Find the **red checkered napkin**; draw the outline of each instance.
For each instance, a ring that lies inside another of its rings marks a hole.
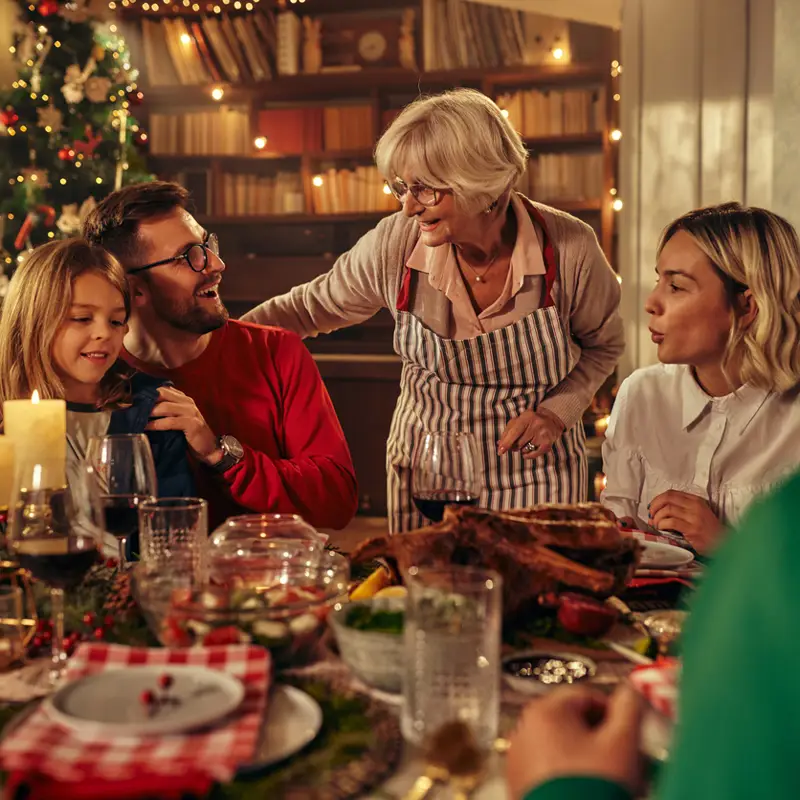
[[[645,697],[653,707],[669,719],[675,722],[676,716],[678,693],[678,681],[680,670],[680,663],[675,659],[662,659],[651,665],[636,667],[630,675],[631,682]]]
[[[43,708],[39,708],[0,745],[0,762],[5,770],[37,774],[60,782],[122,782],[141,779],[144,774],[167,779],[189,774],[207,776],[216,781],[227,781],[232,778],[238,766],[250,760],[255,750],[265,709],[271,662],[268,651],[250,644],[176,650],[149,648],[133,648],[119,645],[85,644],[80,646],[68,663],[66,678],[72,680],[105,670],[134,665],[193,665],[219,670],[240,679],[246,689],[242,705],[224,724],[209,730],[181,735],[154,737],[128,737],[123,740],[80,735],[54,722]]]

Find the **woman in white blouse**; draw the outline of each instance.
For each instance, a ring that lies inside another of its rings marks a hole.
[[[681,534],[701,553],[714,547],[724,526],[736,520],[751,501],[793,471],[800,462],[800,247],[796,231],[786,220],[766,210],[729,203],[690,212],[667,226],[658,248],[657,283],[645,304],[661,364],[635,371],[620,386],[602,451],[607,484],[601,501],[627,524],[642,529],[672,530]]]

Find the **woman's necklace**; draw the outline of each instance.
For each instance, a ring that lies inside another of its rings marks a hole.
[[[478,273],[475,268],[466,261],[459,257],[457,247],[455,250],[457,260],[459,264],[464,264],[474,276],[474,280],[477,284],[485,281],[485,276],[496,261],[500,253],[499,249],[492,259],[486,264],[482,266],[482,273]]]

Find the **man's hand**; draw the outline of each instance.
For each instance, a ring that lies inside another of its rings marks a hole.
[[[601,777],[620,784],[635,793],[639,787],[641,765],[639,751],[640,724],[644,705],[640,694],[626,683],[609,697],[598,691],[587,687],[565,687],[529,704],[523,712],[512,736],[506,764],[507,780],[511,800],[519,800],[530,790],[552,779],[569,776]]]
[[[162,387],[158,389],[160,400],[153,409],[150,421],[146,429],[152,431],[179,430],[184,432],[190,451],[197,460],[210,466],[219,462],[223,456],[222,450],[218,447],[217,438],[205,421],[192,398],[173,387]]]
[[[706,500],[698,496],[676,490],[669,490],[655,497],[649,504],[650,524],[657,529],[677,532],[682,534],[698,553],[704,554],[712,550],[719,540],[722,526]]]
[[[537,411],[528,410],[508,422],[498,442],[498,455],[502,455],[510,450],[522,450],[524,459],[534,459],[548,452],[552,447],[554,443],[565,431],[565,425],[555,414],[546,409],[541,409]],[[535,445],[535,449],[524,450],[527,444]]]

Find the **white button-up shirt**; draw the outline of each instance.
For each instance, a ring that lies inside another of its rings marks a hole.
[[[603,460],[607,483],[601,502],[621,517],[634,517],[639,528],[647,530],[648,505],[654,497],[672,488],[707,499],[713,511],[725,523],[735,522],[754,498],[767,491],[800,466],[800,402],[796,394],[780,395],[746,385],[730,395],[712,398],[700,388],[687,365],[658,365],[636,371],[620,385],[603,447]]]

